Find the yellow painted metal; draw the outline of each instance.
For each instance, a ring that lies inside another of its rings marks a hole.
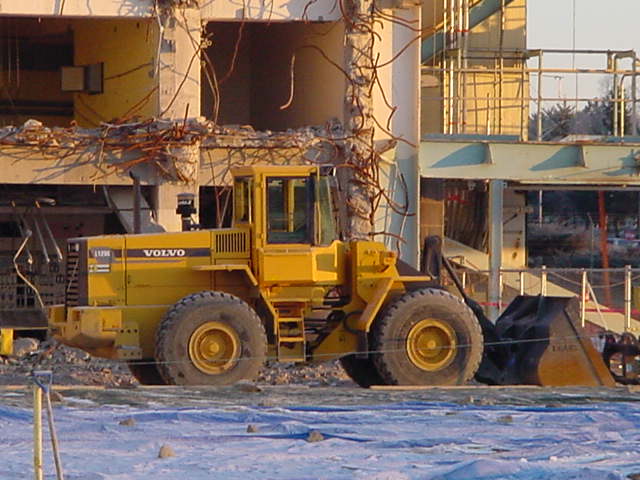
[[[14,333],[13,329],[8,329],[4,328],[0,330],[0,355],[7,356],[13,354],[13,337]]]
[[[194,266],[212,264],[212,231],[203,231],[132,235],[125,236],[126,282],[126,305],[148,305],[171,304],[194,292],[212,289],[212,278],[209,272],[193,271]]]
[[[413,326],[407,335],[406,346],[408,356],[412,363],[419,368],[428,371],[434,371],[442,369],[449,365],[455,356],[458,347],[454,330],[447,323],[434,319],[428,318],[420,321]]]
[[[322,362],[338,358],[346,354],[358,351],[358,339],[356,334],[345,329],[344,325],[339,325],[333,329],[329,335],[317,346],[312,350],[311,360],[317,362]]]
[[[123,255],[124,241],[124,236],[102,236],[90,238],[87,244],[87,286],[92,305],[121,305],[125,303],[125,267]],[[83,270],[77,272],[82,276]]]
[[[249,282],[252,286],[258,286],[258,282],[253,273],[250,269],[248,265],[238,264],[225,264],[223,265],[198,265],[192,268],[193,270],[200,271],[239,271],[246,275]]]
[[[142,354],[138,324],[137,322],[129,321],[125,321],[120,329],[118,329],[114,343],[116,358],[122,360],[130,360],[144,358]]]
[[[55,328],[59,325],[64,325],[66,319],[66,315],[67,311],[65,305],[62,304],[58,305],[54,305],[47,307],[48,320],[50,327]]]
[[[235,330],[227,325],[220,322],[211,321],[203,324],[196,329],[191,336],[188,343],[189,358],[195,367],[204,373],[213,375],[222,373],[232,367],[237,360],[240,350],[240,340]]]
[[[369,329],[376,315],[387,298],[389,291],[394,281],[394,278],[381,278],[377,283],[373,295],[369,300],[363,312],[359,317],[356,324],[356,329],[365,332],[369,331]]]
[[[431,280],[427,276],[411,277],[400,276],[396,267],[397,256],[381,243],[370,241],[344,242],[336,239],[327,245],[307,244],[276,244],[267,242],[267,177],[301,178],[318,175],[316,166],[251,166],[231,169],[236,179],[246,178],[242,192],[234,196],[246,213],[235,215],[233,228],[169,233],[103,236],[82,239],[86,249],[86,305],[52,307],[49,311],[49,322],[57,338],[66,344],[84,349],[94,355],[123,359],[154,358],[156,329],[167,309],[182,298],[203,290],[218,290],[236,295],[263,314],[267,331],[272,332],[269,351],[284,359],[305,360],[309,353],[313,361],[333,358],[358,350],[358,332],[368,332],[382,306],[405,292],[405,283]],[[194,364],[202,371],[217,372],[229,367],[221,358],[238,354],[241,343],[234,333],[212,321],[185,345]],[[343,321],[328,325],[319,337],[310,342],[304,331],[305,319],[328,310],[330,304],[348,317],[348,326]],[[296,200],[293,190],[287,192],[287,200],[291,205]],[[296,305],[296,312],[285,312],[284,305]]]

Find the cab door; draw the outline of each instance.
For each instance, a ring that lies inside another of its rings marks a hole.
[[[312,244],[313,240],[313,201],[310,177],[276,177],[266,176],[264,194],[265,216],[265,245],[259,251],[259,274],[261,282],[266,285],[278,284],[282,285],[309,284],[313,282]]]

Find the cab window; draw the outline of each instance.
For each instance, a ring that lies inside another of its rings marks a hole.
[[[248,177],[244,177],[235,179],[233,193],[234,191],[234,222],[239,222],[244,223],[252,221],[251,214],[251,202],[252,204],[251,192],[252,180]]]
[[[266,179],[267,191],[267,242],[272,243],[311,243],[313,218],[312,202],[309,178],[294,178],[270,177]]]

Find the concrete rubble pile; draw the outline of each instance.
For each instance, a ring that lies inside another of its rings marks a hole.
[[[0,385],[22,385],[30,382],[29,375],[33,369],[51,369],[54,374],[54,383],[62,385],[86,385],[110,387],[132,388],[138,385],[137,380],[130,374],[126,363],[93,357],[83,351],[56,344],[50,340],[42,342],[29,338],[16,339],[15,354],[9,357],[0,357]],[[290,364],[273,364],[266,367],[258,379],[258,384],[275,385],[300,384],[314,386],[354,385],[336,361],[317,366],[297,366]]]

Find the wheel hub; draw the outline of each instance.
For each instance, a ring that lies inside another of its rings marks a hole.
[[[240,348],[240,341],[235,331],[231,328],[223,323],[212,321],[200,325],[191,335],[188,346],[189,356],[194,366],[204,373],[209,374],[219,374],[231,368],[237,360]]]
[[[449,365],[454,358],[457,348],[456,336],[454,330],[446,323],[439,320],[429,318],[421,320],[412,327],[407,337],[406,347],[409,358],[414,365],[423,370],[430,371],[439,370]]]

